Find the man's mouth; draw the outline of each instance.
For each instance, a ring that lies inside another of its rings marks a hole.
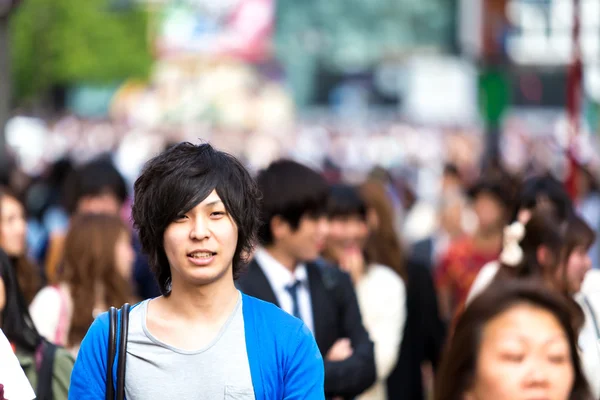
[[[208,259],[216,255],[216,252],[204,251],[197,251],[188,254],[188,257],[196,259]]]

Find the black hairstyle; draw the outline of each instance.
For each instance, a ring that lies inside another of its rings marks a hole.
[[[578,247],[582,247],[587,250],[589,250],[596,240],[596,233],[584,219],[578,215],[574,213],[567,221],[562,245],[563,257],[562,261],[566,263],[572,252]]]
[[[499,274],[495,275],[499,280],[503,280],[508,277],[513,278],[527,278],[544,279],[554,275],[560,262],[561,251],[564,242],[566,223],[562,222],[558,219],[548,210],[540,210],[534,212],[531,217],[524,226],[525,230],[523,238],[518,242],[523,255],[521,260],[518,265],[512,266],[501,264],[502,268]],[[550,259],[546,260],[549,265],[542,265],[538,259],[537,251],[542,246],[546,248],[549,252]]]
[[[474,383],[482,336],[485,326],[493,319],[509,309],[523,304],[542,309],[552,314],[559,323],[568,340],[571,356],[571,362],[574,372],[574,382],[568,400],[587,400],[592,398],[588,384],[583,372],[579,357],[578,340],[578,333],[582,326],[574,323],[572,305],[567,299],[555,292],[549,290],[538,282],[513,280],[500,285],[489,288],[473,300],[459,317],[455,328],[454,333],[447,344],[436,379],[435,400],[461,400]]]
[[[34,325],[29,313],[24,296],[19,286],[16,274],[6,253],[0,249],[0,278],[3,282],[5,287],[5,305],[0,315],[0,326],[8,340],[19,348],[27,352],[35,352],[42,339]]]
[[[64,204],[68,213],[71,215],[77,211],[78,204],[83,197],[101,195],[107,193],[113,194],[122,205],[127,198],[128,194],[126,182],[121,174],[117,169],[109,156],[100,156],[95,159],[73,170],[69,175],[66,180],[64,188]]]
[[[258,186],[263,198],[261,205],[261,219],[263,223],[259,231],[259,239],[263,245],[271,245],[274,240],[271,229],[271,221],[275,216],[279,216],[290,225],[293,229],[297,229],[303,216],[315,217],[324,215],[328,194],[328,186],[325,180],[320,174],[306,166],[291,160],[282,159],[272,163],[265,169],[259,172],[257,179]]]
[[[243,165],[234,157],[224,152],[216,150],[209,144],[194,145],[188,142],[182,142],[171,147],[147,162],[140,176],[134,184],[134,199],[132,209],[132,216],[135,228],[139,231],[139,237],[143,250],[147,254],[161,293],[166,296],[170,293],[171,270],[164,248],[164,233],[169,224],[176,220],[177,216],[190,210],[200,203],[215,189],[238,228],[238,239],[233,261],[233,275],[236,280],[246,260],[255,245],[259,221],[259,210],[260,194],[253,179]]]
[[[513,204],[513,197],[510,190],[507,185],[494,178],[482,178],[474,184],[468,191],[468,195],[471,199],[475,199],[481,194],[488,194],[492,196],[502,205],[506,208],[506,217],[508,217]]]
[[[583,218],[574,213],[567,221],[565,224],[563,242],[561,248],[560,262],[564,267],[562,271],[562,277],[558,280],[559,287],[566,295],[574,295],[567,279],[567,266],[570,255],[579,247],[583,248],[587,253],[596,240],[596,234]]]
[[[360,194],[359,190],[351,185],[343,184],[335,184],[330,187],[327,203],[326,213],[327,217],[331,219],[348,217],[353,216],[357,216],[366,221],[367,208],[365,203]]]
[[[443,168],[443,175],[445,176],[449,176],[454,177],[458,179],[461,179],[461,175],[459,170],[458,168],[455,164],[451,163],[446,163]]]
[[[531,177],[525,180],[521,186],[521,189],[517,199],[514,215],[514,220],[520,210],[532,210],[541,206],[547,206],[559,221],[565,221],[574,213],[573,204],[563,184],[550,174],[545,174]]]
[[[565,265],[574,248],[578,246],[583,246],[587,247],[592,244],[595,237],[593,232],[581,218],[573,214],[565,221],[560,221],[552,211],[547,209],[535,210],[525,227],[525,234],[519,243],[522,253],[522,259],[518,264],[513,266],[502,263],[500,269],[493,280],[492,285],[504,285],[508,281],[517,279],[534,281],[552,288],[563,296],[566,302],[571,305],[574,319],[579,319],[583,322],[584,316],[583,311],[574,299],[569,287],[565,270],[559,275],[561,265]],[[538,257],[538,250],[541,246],[547,249],[548,258],[543,264]]]

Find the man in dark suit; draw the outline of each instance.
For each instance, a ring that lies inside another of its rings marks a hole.
[[[263,196],[262,211],[263,228],[258,232],[263,247],[257,250],[245,274],[238,279],[238,287],[245,293],[277,305],[289,313],[303,320],[312,331],[325,361],[325,396],[352,399],[370,387],[376,379],[373,346],[363,325],[356,296],[349,276],[337,268],[318,259],[328,228],[324,212],[327,199],[328,188],[324,178],[309,168],[292,161],[282,160],[273,163],[258,175],[257,182]]]

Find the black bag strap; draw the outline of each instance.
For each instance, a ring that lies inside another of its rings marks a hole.
[[[121,309],[121,326],[119,342],[119,349],[117,373],[117,400],[124,400],[125,394],[125,383],[126,359],[129,318],[130,305],[126,302]]]
[[[107,369],[106,383],[105,400],[114,400],[114,396],[115,394],[114,389],[112,369],[115,360],[116,350],[116,340],[117,318],[117,312],[116,308],[112,307],[109,310],[109,327],[108,346]]]
[[[36,390],[36,398],[39,400],[53,400],[52,382],[53,380],[53,368],[57,347],[45,340],[41,343],[42,349],[42,359],[40,367],[37,374],[38,378]]]

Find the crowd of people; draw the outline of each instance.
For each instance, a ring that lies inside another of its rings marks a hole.
[[[61,160],[45,175],[21,185],[11,172],[0,190],[0,326],[29,383],[17,396],[21,380],[1,381],[0,399],[31,398],[31,387],[38,399],[167,398],[424,400],[545,398],[560,400],[600,399],[600,282],[597,234],[600,222],[598,196],[594,172],[579,164],[577,196],[570,199],[563,183],[548,172],[518,177],[495,165],[480,170],[475,181],[472,172],[448,163],[438,183],[440,195],[434,231],[416,241],[405,239],[406,223],[419,223],[419,199],[409,196],[385,168],[375,168],[358,183],[330,170],[317,170],[293,159],[277,159],[255,173],[236,158],[208,144],[173,143],[145,164],[131,190],[111,157],[99,156],[80,165]]]

